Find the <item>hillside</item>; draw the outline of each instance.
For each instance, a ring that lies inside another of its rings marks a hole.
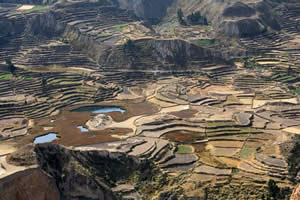
[[[0,200],[43,200],[56,199],[79,200],[150,199],[154,200],[197,199],[277,199],[297,199],[300,177],[299,158],[300,108],[300,3],[296,0],[167,0],[163,1],[153,0],[0,0]]]

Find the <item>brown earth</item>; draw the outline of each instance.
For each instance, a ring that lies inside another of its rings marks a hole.
[[[27,200],[31,199],[38,200],[60,200],[60,195],[55,183],[55,181],[39,169],[27,169],[27,170],[19,172],[1,179],[0,184],[0,200]]]
[[[173,131],[168,133],[163,137],[165,138],[172,141],[178,142],[182,142],[186,143],[193,142],[193,140],[200,139],[204,136],[199,133],[195,132],[187,131],[181,130],[183,131]]]
[[[184,110],[176,112],[172,112],[168,114],[171,114],[177,117],[182,118],[190,118],[194,117],[194,115],[199,111],[195,110],[189,109],[188,110]]]

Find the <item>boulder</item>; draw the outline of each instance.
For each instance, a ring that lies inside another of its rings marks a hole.
[[[113,122],[113,120],[110,116],[103,114],[99,114],[94,117],[94,118],[87,121],[86,126],[87,126],[89,130],[102,130],[104,129]]]

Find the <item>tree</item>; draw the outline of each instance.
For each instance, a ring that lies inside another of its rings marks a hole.
[[[181,25],[186,25],[185,20],[184,22],[184,17],[183,12],[181,8],[180,7],[177,11],[177,16],[178,20]]]
[[[291,191],[292,192],[290,188],[288,187],[281,188],[277,186],[276,182],[272,179],[271,178],[268,182],[268,189],[269,195],[268,193],[269,198],[271,197],[273,199],[280,200],[284,200],[291,195]]]
[[[45,77],[41,74],[40,74],[42,78],[41,79],[42,89],[43,93],[47,93],[48,89],[47,88],[47,81]]]
[[[130,50],[134,48],[134,42],[130,39],[128,39],[124,44],[124,48],[129,49]]]
[[[287,158],[288,166],[288,171],[291,178],[293,182],[297,182],[297,175],[300,171],[300,142],[298,141],[297,141],[294,145],[292,149],[289,153],[288,160]],[[296,139],[298,140],[298,137]]]
[[[200,11],[198,11],[196,12],[191,14],[187,16],[187,19],[190,24],[197,24],[204,25],[208,25],[208,24],[207,20],[205,16],[201,16]]]
[[[8,65],[8,68],[12,74],[13,76],[14,74],[14,73],[16,69],[16,68],[11,61],[12,60],[6,60],[6,64]]]
[[[272,179],[271,178],[268,182],[268,187],[269,195],[275,199],[276,199],[276,198],[280,192],[280,188],[277,186],[276,182]]]
[[[195,12],[197,13],[193,13],[187,16],[188,21],[192,24],[199,24],[202,17],[201,16],[199,11]]]
[[[206,17],[203,17],[203,25],[208,25],[208,22]]]

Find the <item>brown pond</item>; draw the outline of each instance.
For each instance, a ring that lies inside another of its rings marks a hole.
[[[91,112],[71,112],[71,110],[76,109],[83,106],[96,106],[94,105],[79,105],[63,109],[60,114],[55,116],[41,119],[34,121],[34,127],[30,131],[31,134],[27,136],[20,139],[20,144],[22,145],[30,143],[38,136],[48,134],[46,133],[52,132],[57,133],[58,139],[52,142],[60,144],[67,146],[74,146],[92,144],[103,142],[108,142],[120,140],[120,139],[111,135],[126,135],[132,132],[132,129],[124,128],[109,128],[104,130],[96,131],[81,132],[78,126],[84,126],[85,123],[94,116],[98,115]],[[126,120],[131,117],[146,114],[152,114],[158,112],[158,108],[151,104],[146,102],[124,101],[116,101],[112,102],[107,102],[96,105],[103,106],[110,106],[119,107],[125,110],[125,112],[110,112],[106,114],[111,116],[114,120],[118,122]],[[44,127],[54,127],[45,131]]]

